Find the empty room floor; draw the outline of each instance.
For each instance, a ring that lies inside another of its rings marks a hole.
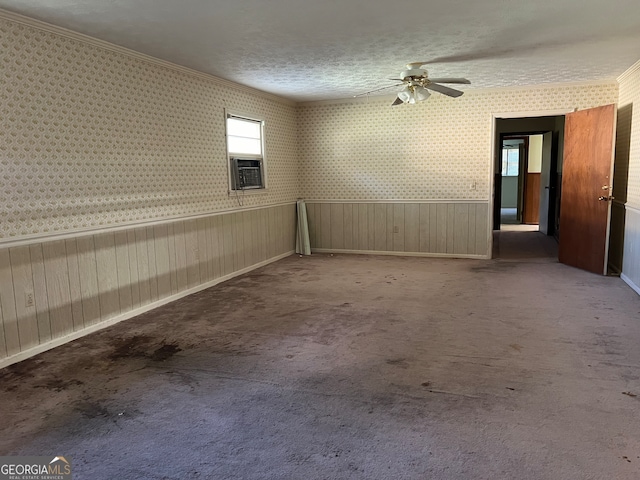
[[[557,263],[537,232],[522,232],[541,248],[518,259],[516,232],[500,232],[503,257],[489,261],[346,255],[293,256],[0,371],[0,415],[3,425],[0,454],[63,455],[72,459],[76,478],[171,479],[637,479],[640,475],[640,298],[618,278],[596,276]]]

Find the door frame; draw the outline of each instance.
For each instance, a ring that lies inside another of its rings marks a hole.
[[[517,179],[516,210],[517,212],[516,217],[518,221],[522,222],[524,214],[524,201],[527,184],[526,173],[529,161],[528,155],[529,145],[529,135],[508,133],[500,135],[500,142],[503,146],[505,140],[523,140],[523,154],[519,156],[518,174]],[[502,165],[502,160],[499,161]]]
[[[531,117],[563,116],[569,113],[575,112],[579,108],[564,109],[539,111],[501,112],[491,113],[491,145],[490,150],[491,154],[490,158],[489,181],[490,188],[489,203],[487,218],[487,226],[488,236],[486,258],[491,259],[493,250],[493,218],[495,198],[495,174],[497,149],[496,132],[498,119],[507,119]]]

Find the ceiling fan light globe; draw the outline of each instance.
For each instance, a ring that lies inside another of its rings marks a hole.
[[[430,94],[426,88],[418,86],[414,88],[414,95],[415,101],[423,101],[427,100],[430,96]]]
[[[397,97],[404,103],[410,103],[410,101],[413,97],[412,92],[409,86],[404,87],[399,93],[398,91]]]

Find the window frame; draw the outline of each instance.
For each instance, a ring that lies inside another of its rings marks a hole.
[[[501,173],[503,177],[518,177],[520,172],[519,171],[520,164],[519,151],[519,147],[503,147],[502,150],[501,169]],[[514,150],[518,152],[516,166],[516,174],[509,174],[509,152]],[[506,158],[504,157],[506,153]]]
[[[244,195],[254,195],[267,193],[268,187],[267,159],[266,153],[265,130],[265,120],[254,115],[225,109],[224,115],[225,144],[227,161],[228,191],[229,196],[240,194]],[[231,118],[258,123],[260,127],[260,136],[261,154],[237,153],[230,152],[229,147],[229,136],[228,120]],[[233,158],[252,160],[260,160],[261,164],[262,182],[263,186],[259,188],[243,189],[233,189],[231,162]]]

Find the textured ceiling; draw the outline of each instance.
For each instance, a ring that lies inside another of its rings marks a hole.
[[[464,76],[473,84],[462,89],[610,79],[614,78],[640,58],[640,8],[637,0],[511,0],[447,0],[324,0],[320,1],[282,0],[0,0],[0,7],[123,46],[159,58],[298,101],[345,98],[393,83],[386,79],[397,76],[407,62],[432,61],[428,69],[433,77]]]

